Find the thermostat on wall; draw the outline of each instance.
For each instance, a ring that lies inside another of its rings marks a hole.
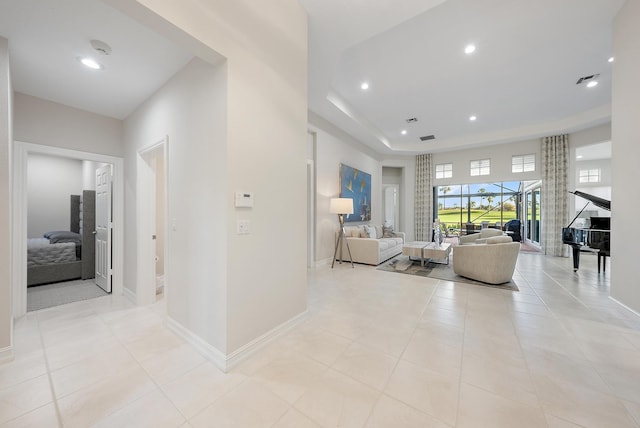
[[[235,195],[235,207],[246,207],[248,208],[253,207],[253,193],[249,192],[236,192]]]

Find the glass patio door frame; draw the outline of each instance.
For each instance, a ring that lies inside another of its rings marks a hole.
[[[537,182],[534,186],[527,188],[524,193],[523,209],[524,227],[524,240],[527,242],[540,247],[541,229],[540,231],[541,220],[540,216],[541,212],[541,182]]]

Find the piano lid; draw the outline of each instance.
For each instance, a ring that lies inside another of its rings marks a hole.
[[[611,201],[595,196],[576,190],[576,191],[572,192],[568,192],[583,198],[591,202],[598,207],[606,210],[611,212]]]

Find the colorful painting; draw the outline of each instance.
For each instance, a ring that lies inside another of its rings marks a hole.
[[[371,220],[371,175],[349,166],[340,163],[340,198],[353,198],[354,214],[344,216],[344,222],[366,222]]]

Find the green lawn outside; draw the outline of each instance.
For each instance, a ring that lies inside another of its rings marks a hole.
[[[438,217],[441,223],[446,223],[447,227],[460,228],[460,209],[447,209],[445,210],[439,210]],[[494,224],[497,222],[501,221],[499,209],[487,213],[483,210],[475,209],[471,209],[471,218],[475,224],[481,224],[482,221],[487,221]],[[516,218],[516,211],[504,211],[502,221],[506,223],[508,221]],[[467,211],[463,210],[463,223],[466,223],[467,217]]]

